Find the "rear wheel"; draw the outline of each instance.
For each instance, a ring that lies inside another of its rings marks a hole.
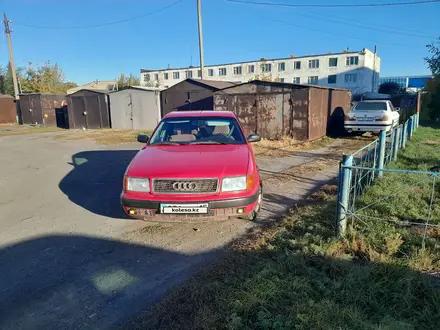
[[[251,221],[255,221],[261,209],[263,197],[263,193],[261,185],[258,192],[258,197],[257,201],[258,201],[256,206],[254,210],[248,214],[242,217],[243,219]]]

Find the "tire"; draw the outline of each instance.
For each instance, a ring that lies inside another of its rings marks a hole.
[[[261,209],[263,198],[263,193],[261,185],[260,184],[258,199],[258,203],[253,211],[246,215],[242,217],[243,219],[251,221],[255,221],[256,220]]]

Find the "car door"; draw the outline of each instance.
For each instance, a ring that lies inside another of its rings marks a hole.
[[[400,116],[398,112],[394,107],[391,101],[388,101],[388,106],[393,123],[393,126],[399,124],[399,118]]]

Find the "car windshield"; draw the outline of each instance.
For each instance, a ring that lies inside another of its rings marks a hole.
[[[357,102],[354,108],[354,111],[364,111],[385,110],[386,112],[387,108],[387,103],[385,102]]]
[[[164,119],[154,133],[149,142],[149,145],[170,144],[170,145],[177,144],[244,144],[245,140],[240,127],[236,119],[231,117],[216,117],[177,117]]]

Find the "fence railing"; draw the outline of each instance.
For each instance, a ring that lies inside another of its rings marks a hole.
[[[404,224],[424,226],[426,234],[427,228],[440,225],[430,223],[434,214],[433,204],[436,181],[439,181],[440,173],[391,169],[385,169],[389,163],[397,159],[399,150],[405,148],[408,140],[412,137],[419,124],[419,113],[410,117],[408,121],[388,132],[382,131],[379,138],[350,155],[345,155],[340,165],[338,186],[337,207],[337,229],[339,237],[344,237],[349,219],[365,221],[375,219]],[[404,207],[394,209],[389,207],[393,202],[402,204],[409,203],[406,200],[411,193],[424,194],[426,210],[421,211],[409,208],[403,212]],[[384,194],[376,195],[366,189],[376,181],[384,186]],[[412,191],[401,191],[397,184],[395,191],[389,187],[393,185],[394,180],[405,180]],[[377,216],[385,212],[387,217]],[[377,180],[386,174],[386,178],[378,180]]]

